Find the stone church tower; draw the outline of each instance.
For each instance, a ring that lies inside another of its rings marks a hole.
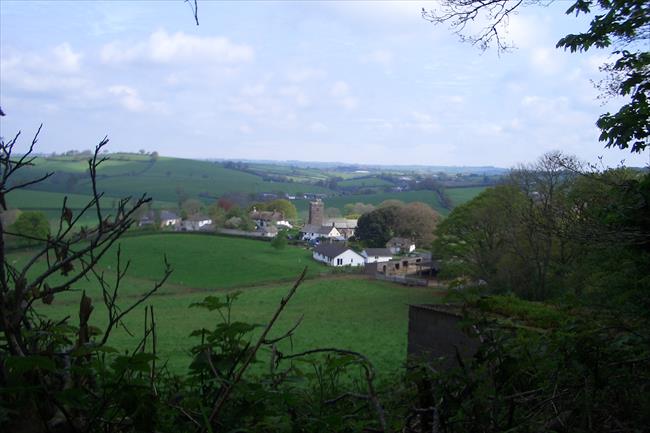
[[[324,204],[319,198],[318,200],[310,202],[309,211],[309,215],[308,224],[319,225],[317,226],[322,226],[324,222]]]

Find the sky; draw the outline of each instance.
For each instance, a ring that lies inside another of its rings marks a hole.
[[[25,142],[44,123],[37,150],[44,153],[89,149],[108,135],[111,151],[157,151],[162,155],[195,158],[324,161],[369,164],[405,164],[507,167],[532,162],[547,151],[559,150],[593,163],[600,157],[607,164],[648,165],[649,155],[634,155],[618,149],[603,149],[595,123],[600,113],[616,110],[621,101],[603,101],[591,82],[603,78],[597,67],[608,59],[608,52],[567,53],[554,47],[558,38],[587,28],[588,20],[563,14],[571,3],[560,0],[547,7],[526,7],[509,20],[506,37],[517,49],[502,54],[463,43],[446,26],[436,26],[421,18],[421,8],[436,8],[436,2],[250,1],[230,2],[199,0],[199,27],[195,24],[189,5],[180,0],[154,1],[1,1],[0,6],[0,105],[7,116],[0,118],[0,136],[10,137],[22,129]]]

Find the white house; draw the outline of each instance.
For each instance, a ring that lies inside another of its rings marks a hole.
[[[306,224],[301,231],[302,235],[302,239],[308,241],[322,238],[331,239],[342,240],[343,237],[337,228],[333,226],[325,226],[310,224]]]
[[[394,254],[406,254],[415,251],[416,247],[415,243],[410,239],[397,237],[393,237],[387,242],[386,247]]]
[[[330,266],[340,267],[347,266],[356,267],[364,265],[364,258],[360,255],[342,243],[321,243],[313,249],[313,258],[318,261],[328,264]]]
[[[140,227],[151,225],[155,225],[158,220],[161,228],[168,227],[173,227],[180,223],[180,217],[174,213],[166,210],[161,210],[157,215],[156,211],[150,210],[141,217],[138,223]]]
[[[180,217],[174,213],[169,211],[163,210],[160,213],[160,221],[161,227],[172,227],[177,225],[180,221]]]
[[[365,263],[386,262],[391,260],[393,255],[391,251],[387,248],[367,248],[360,253],[364,257]]]
[[[193,215],[182,221],[180,225],[180,231],[197,231],[207,225],[212,224],[212,220],[208,217],[203,215],[197,214],[198,215]]]
[[[358,219],[334,218],[329,218],[324,220],[323,226],[334,226],[339,232],[341,237],[346,240],[353,236],[354,236],[357,226]]]
[[[268,225],[263,227],[257,230],[263,235],[261,236],[272,238],[278,235],[278,229],[277,227],[272,225]]]

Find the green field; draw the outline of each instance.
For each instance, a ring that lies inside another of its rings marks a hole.
[[[28,190],[22,189],[13,191],[7,195],[7,203],[10,208],[16,208],[25,211],[39,211],[44,213],[52,226],[56,227],[58,224],[64,199],[67,195],[67,207],[73,211],[75,218],[79,213],[90,201],[92,196],[88,194],[67,194],[59,192]],[[116,209],[120,199],[115,197],[103,196],[101,200],[102,208],[109,214]],[[78,225],[93,226],[97,224],[97,220],[94,208],[90,208],[79,220]],[[176,203],[155,200],[150,203],[153,209],[173,209],[177,206]]]
[[[465,187],[461,188],[447,188],[446,192],[455,207],[469,201],[486,189],[486,187]]]
[[[69,194],[57,192],[30,190],[23,189],[12,191],[7,197],[8,207],[24,210],[39,209],[55,209],[60,211],[64,199],[67,195],[67,207],[73,209],[80,209],[86,206],[93,196],[87,194]],[[104,196],[101,200],[104,208],[110,209],[117,205],[119,198],[117,197]],[[169,209],[177,206],[176,202],[167,202],[154,200],[151,207]]]
[[[154,161],[135,155],[132,160],[122,155],[120,159],[110,159],[102,164],[98,170],[98,188],[108,196],[119,197],[147,194],[156,200],[163,201],[176,202],[179,196],[214,198],[228,192],[258,193],[265,192],[285,192],[290,193],[305,192],[328,193],[328,189],[306,183],[276,182],[265,181],[259,176],[236,170],[224,168],[221,164],[212,162],[174,158],[160,158]],[[24,170],[23,175],[32,178],[47,172],[55,172],[56,176],[33,187],[38,190],[81,194],[89,194],[91,186],[89,178],[83,174],[87,171],[87,162],[83,160],[55,158],[39,158],[34,166]]]
[[[162,292],[171,293],[181,287],[185,292],[221,290],[237,287],[291,280],[308,265],[312,276],[328,273],[331,269],[312,260],[310,251],[300,247],[288,247],[282,250],[273,249],[269,242],[255,240],[203,234],[168,233],[125,237],[107,253],[99,264],[98,269],[105,272],[110,279],[117,266],[117,245],[121,248],[122,266],[127,260],[131,261],[128,277],[123,282],[123,294],[133,295],[141,292],[163,274],[165,255],[174,270]],[[97,291],[98,287],[82,280],[74,286],[75,289]],[[19,265],[27,260],[29,253],[21,252],[10,256]]]
[[[338,182],[338,186],[346,188],[349,187],[356,187],[360,188],[367,187],[377,187],[394,186],[393,183],[386,180],[375,177],[361,177],[342,181]]]
[[[303,321],[293,339],[293,352],[318,347],[334,347],[358,351],[367,355],[384,374],[391,374],[405,362],[406,354],[408,315],[408,304],[434,302],[439,293],[431,289],[406,287],[372,280],[345,278],[334,278],[308,281],[303,284],[278,322],[272,335],[280,335],[304,315]],[[161,359],[167,360],[172,370],[179,372],[186,368],[189,362],[188,349],[199,342],[189,337],[191,330],[212,327],[217,323],[217,314],[194,308],[190,309],[189,305],[215,293],[211,291],[182,293],[180,288],[174,293],[153,296],[148,303],[154,306],[158,324],[158,343]],[[245,288],[233,311],[236,320],[252,323],[263,324],[269,319],[281,299],[288,291],[290,283],[280,285]],[[69,298],[65,301],[56,302],[51,306],[43,307],[41,311],[54,318],[74,316],[78,304]],[[136,346],[138,339],[118,329],[112,342],[114,346],[123,349]],[[136,334],[142,329],[143,308],[134,311],[125,322],[126,326]],[[105,314],[101,305],[97,305],[93,325],[103,327],[105,323]],[[289,354],[291,348],[286,343],[278,349]],[[100,302],[100,297],[90,295],[96,304]],[[121,302],[125,305],[134,298],[125,298]],[[224,291],[215,295],[225,296]]]
[[[192,330],[203,327],[210,328],[216,324],[216,313],[187,307],[209,295],[221,296],[232,290],[243,290],[234,310],[237,320],[262,324],[266,322],[302,268],[308,264],[312,276],[322,276],[305,281],[277,325],[274,335],[282,333],[304,314],[304,319],[293,340],[293,350],[321,347],[336,347],[364,352],[385,374],[401,365],[406,357],[408,303],[433,302],[439,294],[435,289],[413,288],[367,279],[364,275],[322,274],[329,269],[310,259],[311,252],[292,246],[278,252],[265,242],[245,239],[186,234],[126,237],[121,243],[123,256],[132,258],[131,268],[121,287],[123,306],[133,301],[151,286],[162,270],[162,254],[166,254],[175,271],[168,283],[146,303],[154,306],[157,318],[160,355],[174,371],[180,372],[188,366],[188,349],[197,342],[188,337]],[[58,295],[51,306],[41,304],[39,311],[53,318],[70,316],[75,323],[81,290],[85,290],[95,304],[93,325],[103,327],[106,319],[98,286],[89,282],[81,282],[74,285],[75,292]],[[133,347],[138,340],[119,328],[112,342],[114,346],[123,349]],[[137,336],[142,327],[142,307],[134,311],[124,323]],[[107,257],[97,269],[109,273],[115,270],[115,258]],[[29,253],[23,252],[9,257],[16,264],[26,261]],[[291,347],[283,346],[279,350],[290,351]]]
[[[406,203],[413,202],[424,202],[443,215],[447,215],[449,211],[445,209],[440,205],[438,197],[435,192],[421,190],[423,191],[415,191],[393,192],[370,194],[360,194],[331,197],[326,198],[324,201],[327,208],[333,207],[340,209],[343,213],[344,205],[359,202],[369,204],[377,205],[386,200],[399,200]],[[309,200],[296,200],[294,202],[299,212],[307,213]]]

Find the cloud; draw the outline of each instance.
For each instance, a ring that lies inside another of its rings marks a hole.
[[[320,122],[316,121],[317,122],[313,122],[310,124],[308,129],[312,132],[317,133],[323,133],[328,131],[329,129],[327,126]]]
[[[558,73],[564,68],[564,60],[560,52],[547,48],[535,48],[531,54],[531,64],[539,71],[548,75],[553,75]]]
[[[129,111],[141,113],[142,112],[146,112],[162,114],[168,114],[169,111],[164,104],[157,102],[146,102],[141,98],[137,89],[126,85],[119,84],[111,86],[107,89],[109,94],[115,97],[123,108]]]
[[[330,90],[330,94],[335,100],[338,104],[347,110],[352,110],[358,107],[358,99],[351,95],[350,88],[346,82],[342,81],[336,81],[332,86]]]
[[[302,67],[287,71],[287,79],[291,82],[299,83],[310,80],[315,79],[319,79],[323,78],[327,75],[325,70],[306,67]]]
[[[253,61],[254,53],[253,48],[245,44],[237,44],[224,37],[202,37],[190,35],[180,32],[170,34],[163,30],[158,30],[150,35],[147,41],[134,44],[128,44],[117,41],[104,45],[101,51],[101,60],[107,64],[116,64],[136,62],[141,61],[166,64],[182,62],[234,64]]]
[[[434,120],[432,116],[425,113],[415,111],[411,113],[415,121],[416,122],[412,125],[423,131],[436,131],[440,129],[440,125],[436,122]]]
[[[387,67],[391,65],[393,61],[393,54],[390,50],[382,49],[377,49],[364,56],[363,59],[364,62],[375,63],[379,64],[385,67]]]
[[[79,71],[81,66],[81,61],[82,54],[74,51],[68,43],[64,43],[57,46],[52,50],[53,63],[50,63],[50,67],[54,66],[54,69],[64,73],[74,73]]]
[[[48,50],[44,53],[16,53],[0,57],[0,78],[2,82],[14,87],[31,92],[44,92],[64,90],[77,90],[88,86],[88,81],[80,75],[82,53],[74,51],[68,43],[63,43]]]
[[[279,89],[279,94],[286,97],[290,98],[297,106],[302,107],[308,107],[311,103],[310,99],[304,91],[300,88],[296,86],[287,86]]]
[[[117,97],[123,107],[130,111],[138,112],[144,110],[145,104],[139,96],[137,90],[131,87],[123,85],[116,85],[109,87],[108,92],[113,95]]]

